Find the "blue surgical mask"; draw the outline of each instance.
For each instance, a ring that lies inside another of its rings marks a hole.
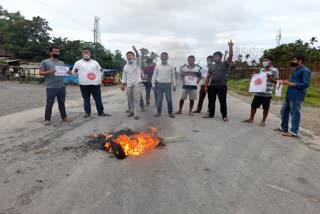
[[[269,66],[269,62],[267,61],[263,61],[262,63],[263,67],[265,67]]]
[[[208,60],[207,61],[207,65],[211,65],[212,63],[212,61]]]
[[[127,59],[128,64],[131,64],[135,61],[133,59]]]

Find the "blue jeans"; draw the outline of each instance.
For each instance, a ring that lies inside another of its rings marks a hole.
[[[291,115],[291,126],[292,124],[291,131],[292,133],[297,134],[299,130],[300,120],[300,114],[302,101],[300,100],[285,100],[283,103],[281,110],[281,127],[283,131],[288,132],[289,126],[288,128],[289,119],[289,115]]]
[[[172,103],[171,85],[173,85],[170,83],[156,83],[155,88],[157,107],[157,111],[160,115],[162,111],[163,94],[165,94],[166,99],[167,103],[167,105],[168,113],[171,114],[173,110]]]
[[[152,85],[152,83],[148,81],[145,83],[146,97],[146,104],[149,105],[150,103],[150,97]],[[155,104],[157,105],[156,100],[156,92],[154,91],[155,100]]]
[[[66,91],[65,87],[61,87],[63,88],[47,88],[46,91],[47,98],[45,112],[45,120],[47,121],[51,121],[52,109],[55,99],[55,97],[57,97],[58,105],[60,113],[61,119],[63,119],[67,118],[66,110],[65,107],[65,103]]]
[[[104,109],[102,102],[101,94],[101,90],[100,85],[80,85],[80,88],[84,102],[84,107],[85,113],[90,114],[91,114],[91,106],[90,101],[91,93],[96,103],[96,107],[98,114],[99,114],[103,113]]]

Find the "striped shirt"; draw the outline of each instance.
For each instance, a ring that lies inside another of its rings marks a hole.
[[[189,78],[201,78],[201,68],[199,66],[195,65],[194,67],[190,67],[187,65],[181,68],[180,72],[183,82],[183,89],[197,89],[197,85],[187,85],[186,83],[186,79]]]
[[[274,83],[268,78],[267,79],[267,83],[266,92],[262,92],[256,93],[257,96],[268,97],[272,97],[272,92]],[[275,68],[275,67],[271,67],[268,69],[262,68],[260,71],[260,73],[266,73],[270,74],[272,78],[277,80],[278,78],[279,80],[279,73],[278,69]]]

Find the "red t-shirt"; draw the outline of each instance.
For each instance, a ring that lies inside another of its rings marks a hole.
[[[147,80],[150,81],[152,80],[152,78],[154,71],[156,65],[154,64],[150,65],[147,65],[144,69],[145,76],[146,74],[147,76]]]

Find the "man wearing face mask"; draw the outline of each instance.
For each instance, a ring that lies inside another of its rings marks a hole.
[[[272,65],[273,58],[270,56],[264,56],[263,59],[262,63],[263,67],[260,71],[260,73],[266,73],[267,77],[267,81],[266,92],[262,92],[256,93],[251,104],[251,111],[249,119],[244,120],[241,122],[253,123],[257,108],[259,108],[262,104],[263,110],[263,117],[260,126],[264,127],[266,124],[266,119],[268,114],[271,101],[272,97],[273,83],[277,83],[277,79],[279,79],[279,71],[274,67]]]
[[[85,113],[84,118],[87,118],[91,116],[91,107],[90,100],[91,94],[95,101],[97,111],[99,116],[111,116],[113,115],[104,112],[104,107],[102,102],[101,93],[101,86],[100,88],[101,80],[101,72],[102,70],[98,62],[92,59],[91,58],[91,51],[85,48],[82,52],[82,59],[77,61],[74,66],[73,71],[74,73],[78,73],[79,77],[79,81],[81,93],[84,101],[84,109]]]
[[[201,72],[202,74],[200,82],[201,87],[200,88],[199,95],[199,99],[197,107],[197,110],[193,111],[193,113],[199,113],[201,112],[204,99],[205,99],[206,93],[204,89],[205,87],[205,80],[210,66],[212,65],[213,61],[213,56],[208,56],[207,59],[207,65]]]
[[[134,117],[135,121],[140,119],[140,109],[141,111],[140,102],[142,94],[142,86],[141,81],[142,83],[141,72],[141,61],[139,53],[137,49],[133,46],[134,53],[131,51],[126,52],[127,62],[123,69],[123,74],[121,82],[122,82],[121,86],[121,90],[125,92],[125,88],[127,88],[126,92],[130,110],[128,117]]]
[[[42,61],[40,65],[40,70],[39,72],[40,76],[45,76],[46,82],[46,93],[47,99],[45,111],[45,120],[44,125],[50,125],[51,117],[52,113],[52,109],[56,96],[58,103],[61,119],[65,122],[69,122],[73,121],[69,118],[67,116],[65,108],[65,103],[66,91],[63,79],[63,76],[55,76],[56,69],[54,68],[57,66],[65,66],[64,62],[58,60],[60,53],[59,49],[56,47],[50,47],[49,50],[50,54],[50,58]]]
[[[157,114],[154,115],[154,117],[158,117],[160,116],[162,112],[162,108],[163,94],[165,94],[166,99],[167,103],[167,107],[168,113],[170,118],[175,118],[174,113],[173,115],[172,98],[171,90],[176,91],[176,89],[175,68],[169,64],[168,63],[168,53],[164,52],[160,54],[161,63],[160,65],[156,65],[152,79],[152,87],[155,91],[157,99],[156,98],[157,106]]]
[[[280,128],[276,128],[273,130],[284,132],[282,136],[291,137],[296,137],[299,130],[301,105],[304,100],[307,90],[310,84],[311,73],[309,69],[303,65],[305,60],[305,56],[301,54],[295,54],[291,59],[290,66],[294,68],[293,72],[292,72],[290,81],[286,80],[283,81],[283,85],[288,85],[287,93],[280,112],[281,114],[281,124]],[[289,119],[289,115],[291,115],[291,129],[289,132],[289,125],[288,127]]]

